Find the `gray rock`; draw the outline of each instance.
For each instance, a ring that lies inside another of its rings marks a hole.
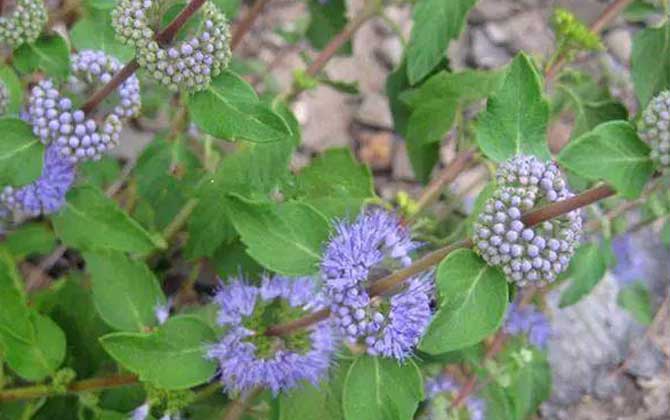
[[[386,97],[378,93],[369,93],[364,96],[363,101],[359,107],[354,117],[359,123],[377,128],[388,129],[392,129],[393,125],[392,118]]]
[[[505,64],[513,58],[504,47],[500,47],[493,43],[481,29],[474,29],[472,33],[472,48],[471,52],[473,61],[479,66],[485,68],[494,68]]]
[[[632,38],[630,33],[626,28],[621,28],[610,31],[605,35],[604,40],[607,47],[618,60],[624,63],[628,63],[632,52]]]
[[[407,151],[406,146],[404,142],[396,142],[392,166],[392,173],[393,179],[398,180],[411,180],[415,179]]]

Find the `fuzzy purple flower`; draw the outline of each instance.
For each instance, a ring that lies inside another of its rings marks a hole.
[[[533,304],[521,307],[515,302],[510,305],[505,319],[504,330],[506,333],[514,336],[526,334],[531,344],[540,348],[545,348],[551,336],[551,325],[546,315],[540,311],[539,312]]]
[[[144,420],[148,418],[150,410],[150,406],[148,403],[144,403],[138,407],[132,412],[131,416],[131,420]]]
[[[633,246],[632,236],[629,234],[616,236],[612,242],[612,249],[616,259],[616,265],[612,271],[614,275],[623,286],[642,279],[646,275],[646,271],[649,264],[649,257],[640,253],[635,253]]]
[[[372,299],[366,290],[383,271],[411,264],[410,253],[418,247],[417,243],[411,240],[410,230],[402,224],[398,217],[381,209],[374,209],[363,213],[352,223],[344,221],[337,223],[334,234],[327,246],[321,265],[321,270],[325,283],[326,293],[331,303],[331,311],[339,328],[349,341],[366,343],[368,354],[395,358],[402,361],[409,356],[428,326],[431,315],[430,305],[432,286],[432,272],[409,280],[405,289],[390,297],[379,297]]]
[[[227,392],[242,392],[258,386],[270,389],[275,395],[284,390],[292,388],[305,380],[317,386],[328,370],[336,345],[336,341],[330,321],[323,321],[306,330],[286,336],[265,336],[264,331],[272,325],[290,321],[322,307],[323,299],[318,295],[314,281],[310,278],[288,278],[279,276],[269,277],[265,276],[260,287],[249,285],[242,279],[231,279],[229,283],[221,286],[213,300],[220,306],[217,318],[218,323],[228,329],[219,342],[210,348],[207,356],[218,361],[222,384]]]
[[[444,416],[449,410],[453,410],[451,404],[461,390],[456,381],[448,375],[442,374],[435,377],[425,380],[425,391],[426,397],[430,402],[427,411],[427,418],[444,418]],[[486,406],[484,400],[471,395],[464,400],[464,406],[469,420],[485,420]]]
[[[76,172],[75,167],[70,161],[62,156],[54,146],[49,146],[46,150],[43,163],[42,174],[37,180],[25,186],[18,188],[6,186],[0,195],[0,202],[3,207],[18,214],[34,217],[44,214],[50,214],[59,210],[64,203],[66,194],[74,182]]]

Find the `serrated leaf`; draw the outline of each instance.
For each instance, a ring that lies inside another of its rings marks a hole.
[[[6,237],[6,246],[15,258],[21,259],[31,254],[47,254],[56,246],[56,239],[53,231],[48,228],[44,223],[25,223]]]
[[[577,249],[569,265],[567,275],[571,280],[571,285],[562,292],[559,304],[561,308],[575,304],[585,296],[598,284],[605,274],[606,268],[606,264],[603,252],[598,244],[589,243],[581,246]]]
[[[18,114],[23,103],[23,88],[17,75],[11,67],[5,65],[0,67],[0,80],[7,88],[9,95],[9,101],[7,107],[6,114],[13,115]]]
[[[44,71],[49,75],[61,79],[65,79],[69,73],[70,61],[70,49],[65,39],[58,35],[43,35],[33,43],[26,43],[22,45],[14,51],[13,59],[13,63],[18,70],[23,73],[30,73],[40,69]]]
[[[311,205],[329,219],[349,215],[354,215],[358,213],[365,201],[375,197],[372,176],[368,167],[357,162],[349,149],[334,149],[326,151],[322,156],[315,159],[299,173],[296,179],[298,197],[303,201]]]
[[[618,305],[628,311],[634,319],[643,325],[650,325],[653,320],[653,313],[650,298],[649,290],[645,284],[639,281],[630,284],[619,291],[617,298]]]
[[[49,318],[32,311],[30,318],[35,333],[33,339],[28,342],[23,341],[10,334],[4,334],[0,336],[0,346],[4,345],[6,363],[20,376],[27,381],[40,381],[52,374],[61,364],[65,356],[66,345],[65,336],[60,327]]]
[[[267,269],[286,275],[309,275],[317,272],[323,244],[329,234],[329,225],[326,219],[309,205],[298,202],[290,202],[279,204],[251,201],[239,195],[230,195],[229,203],[230,217],[243,242],[247,247],[247,253]]]
[[[504,317],[508,301],[508,287],[504,275],[496,269],[487,265],[477,254],[470,250],[462,249],[451,253],[440,263],[437,273],[438,309],[419,346],[420,350],[432,354],[437,354],[457,350],[477,343],[498,329]]]
[[[166,299],[155,276],[143,262],[134,260],[119,252],[109,252],[98,254],[88,253],[84,254],[87,270],[91,275],[93,299],[96,308],[102,319],[113,328],[123,331],[145,331],[157,323],[154,310],[156,306],[165,304]]]
[[[109,14],[101,13],[79,19],[71,29],[70,34],[73,46],[79,51],[87,49],[101,50],[113,56],[122,62],[126,62],[130,60],[134,57],[134,52],[132,48],[121,43],[115,37],[115,33],[110,21]]]
[[[211,256],[221,244],[234,239],[235,233],[229,218],[226,195],[233,192],[252,197],[264,197],[288,176],[288,163],[294,148],[294,138],[290,137],[281,142],[262,144],[245,144],[243,148],[224,158],[215,174],[203,180],[196,194],[199,201],[190,218],[188,226],[189,238],[186,249],[189,259],[201,256]]]
[[[445,56],[448,43],[458,37],[463,28],[467,14],[474,5],[477,0],[420,0],[414,7],[413,18],[414,22],[410,39],[407,49],[407,72],[410,83],[415,84],[433,70]]]
[[[654,166],[649,156],[649,147],[639,139],[635,129],[627,121],[612,121],[601,124],[591,131],[570,142],[567,146],[562,149],[558,157],[559,163],[579,175],[592,180],[604,180],[611,184],[619,193],[628,198],[638,197],[654,170]]]
[[[631,59],[631,72],[636,94],[643,109],[653,96],[663,90],[670,88],[670,23],[667,22],[658,28],[647,28],[640,31],[634,36]]]
[[[0,184],[19,186],[27,184],[35,180],[40,176],[42,168],[44,148],[39,139],[33,134],[31,126],[25,122],[21,120],[13,118],[0,118],[0,137],[3,139],[0,143]]]
[[[485,154],[491,159],[497,162],[501,162],[519,154],[525,154],[534,155],[542,159],[549,159],[550,155],[546,139],[546,135],[549,113],[548,103],[543,95],[543,86],[541,77],[529,57],[521,52],[511,64],[501,87],[488,101],[486,110],[479,120],[476,129],[477,143]]]
[[[216,341],[216,336],[213,330],[197,318],[190,316],[175,316],[168,319],[156,332],[148,334],[138,333],[114,333],[106,335],[100,338],[101,344],[106,351],[125,368],[138,375],[143,382],[148,382],[159,388],[171,390],[186,389],[209,381],[216,374],[216,364],[205,357],[208,346]]]
[[[71,190],[67,196],[67,201],[63,209],[52,218],[57,236],[67,245],[85,251],[105,250],[105,249],[145,254],[157,248],[166,247],[163,239],[146,231],[134,220],[121,210],[115,202],[104,195],[99,189],[89,186],[82,186]]]
[[[261,143],[280,141],[292,134],[285,121],[268,106],[259,100],[252,87],[244,80],[227,69],[211,81],[209,87],[188,97],[188,108],[194,122],[205,132],[221,139],[236,140],[244,140]]]
[[[9,335],[13,336],[16,340],[28,343],[34,340],[35,333],[30,317],[30,311],[27,305],[25,297],[25,292],[23,288],[23,281],[20,277],[16,268],[13,260],[5,248],[0,248],[0,337]]]
[[[331,0],[327,1],[313,0],[309,0],[308,3],[310,19],[309,25],[305,34],[310,43],[315,49],[320,50],[324,48],[332,38],[340,32],[344,28],[347,23],[347,12],[345,0]],[[352,50],[351,42],[349,41],[342,46],[337,52],[341,54],[351,54]]]

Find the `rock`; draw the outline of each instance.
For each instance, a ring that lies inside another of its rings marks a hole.
[[[387,99],[379,93],[370,93],[365,95],[363,101],[359,107],[355,115],[355,119],[360,123],[369,126],[377,128],[387,129],[389,130],[393,128],[393,123]]]
[[[630,33],[627,29],[621,28],[610,31],[605,35],[604,40],[609,52],[610,50],[619,62],[628,63],[630,59],[632,50],[632,38]]]
[[[471,52],[473,61],[479,66],[485,68],[494,68],[505,64],[511,60],[512,56],[507,52],[505,48],[498,46],[491,41],[481,29],[475,29],[472,33],[472,48]]]
[[[394,180],[413,180],[415,179],[407,151],[406,146],[404,142],[397,142],[394,153],[393,160],[392,175]]]
[[[368,165],[374,170],[386,170],[390,168],[392,159],[393,138],[393,134],[387,131],[373,132],[361,132],[359,136],[360,148],[358,152],[359,159],[364,163]]]
[[[469,21],[473,23],[481,23],[487,21],[506,19],[507,18],[522,6],[509,1],[493,0],[479,0],[472,10],[468,18]]]
[[[530,54],[549,54],[553,49],[553,34],[547,22],[548,17],[543,11],[531,9],[514,15],[507,20],[490,22],[486,24],[486,33],[495,37],[496,42],[503,43],[514,53],[522,50]]]
[[[350,142],[349,127],[351,119],[351,111],[345,96],[327,87],[319,87],[314,90],[303,94],[305,122],[302,128],[302,144],[307,150],[318,153],[331,148],[349,146]]]

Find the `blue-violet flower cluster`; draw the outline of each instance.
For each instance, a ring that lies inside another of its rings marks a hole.
[[[335,231],[326,248],[321,264],[321,271],[325,289],[336,324],[349,341],[365,343],[368,354],[395,358],[402,361],[409,356],[428,326],[431,314],[432,273],[409,279],[404,290],[390,297],[382,296],[372,298],[366,290],[383,271],[411,264],[411,253],[419,245],[411,239],[409,227],[403,226],[398,216],[380,209],[372,209],[363,213],[353,222],[341,221],[336,224]]]
[[[460,388],[454,379],[444,373],[435,377],[427,379],[425,383],[425,391],[426,397],[429,402],[426,412],[425,418],[430,419],[442,419],[451,410],[455,410],[451,406],[451,402],[455,399],[458,394]],[[484,400],[471,395],[465,399],[464,404],[465,410],[469,420],[485,420],[486,408]],[[455,418],[461,418],[460,416]]]
[[[281,391],[292,388],[304,380],[317,385],[328,370],[336,345],[336,338],[329,319],[322,321],[309,328],[287,336],[269,336],[264,334],[269,326],[290,321],[321,308],[324,300],[318,293],[315,282],[310,278],[289,278],[278,276],[265,276],[260,287],[250,285],[242,278],[234,278],[220,288],[213,300],[219,307],[217,319],[219,325],[228,328],[219,341],[210,348],[207,356],[218,361],[222,384],[227,392],[241,392],[257,387],[269,388],[275,395]]]
[[[509,305],[503,329],[508,334],[515,336],[522,335],[527,335],[529,342],[533,345],[540,348],[546,348],[548,342],[552,334],[550,321],[546,315],[531,304],[520,307],[517,301]]]

